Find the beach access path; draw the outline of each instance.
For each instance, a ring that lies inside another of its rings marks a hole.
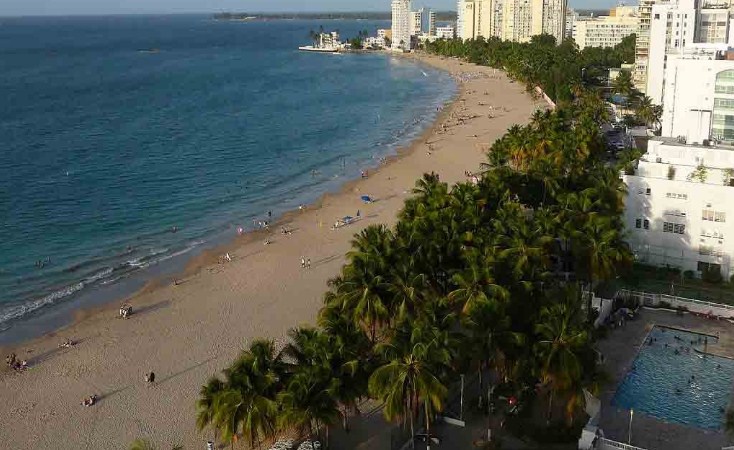
[[[135,438],[148,438],[163,450],[180,444],[189,449],[205,448],[205,441],[213,437],[211,432],[198,433],[195,426],[196,402],[200,388],[212,375],[218,375],[253,338],[270,337],[282,343],[289,328],[314,323],[329,279],[338,274],[353,235],[368,225],[382,223],[392,226],[417,179],[427,172],[438,172],[442,181],[453,183],[466,180],[465,171],[478,171],[490,145],[512,125],[526,123],[535,109],[546,105],[529,97],[522,84],[510,82],[501,71],[444,58],[424,55],[414,57],[453,74],[461,88],[456,100],[442,112],[434,125],[398,156],[364,179],[347,184],[340,193],[325,196],[320,203],[287,216],[284,225],[293,230],[291,235],[280,235],[280,225],[272,226],[271,244],[263,245],[264,236],[241,236],[226,248],[198,257],[177,281],[163,280],[128,300],[135,312],[128,320],[118,319],[118,304],[81,314],[77,323],[57,333],[8,349],[29,362],[30,369],[18,374],[4,367],[0,373],[0,443],[16,449],[125,449]],[[335,230],[329,229],[339,217],[356,215],[360,209],[359,221]],[[82,399],[94,393],[100,398],[92,408],[79,405]],[[67,337],[79,342],[74,347],[61,349],[57,346]],[[144,382],[145,373],[152,371],[157,375],[154,387]],[[311,259],[311,269],[301,269],[300,257]],[[363,204],[359,196],[368,195],[377,200],[372,204]],[[227,251],[232,261],[216,263]]]

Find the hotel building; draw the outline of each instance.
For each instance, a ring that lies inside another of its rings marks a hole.
[[[577,45],[582,49],[586,47],[612,47],[622,42],[624,38],[636,32],[639,24],[639,20],[636,13],[636,8],[632,7],[618,7],[612,9],[609,16],[602,16],[591,18],[577,19],[575,22],[572,36]]]
[[[695,53],[675,54],[667,60],[663,102],[662,137],[650,139],[646,153],[639,161],[634,173],[622,176],[628,188],[625,211],[625,223],[628,230],[628,242],[637,260],[654,265],[676,267],[699,274],[708,269],[718,269],[726,279],[734,274],[731,258],[734,253],[734,204],[728,197],[734,193],[734,55],[727,51],[699,49]]]
[[[411,0],[393,0],[391,5],[392,9],[392,20],[391,29],[392,33],[391,46],[392,50],[401,51],[410,49],[411,23]]]
[[[566,0],[463,0],[460,4],[460,13],[457,15],[461,17],[460,35],[461,39],[474,39],[480,37],[488,38],[492,37],[519,42],[528,42],[532,36],[544,33],[552,34],[559,43],[565,35]]]

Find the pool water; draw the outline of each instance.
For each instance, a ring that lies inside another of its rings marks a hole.
[[[612,401],[613,405],[643,413],[665,421],[714,430],[722,428],[726,409],[729,403],[734,375],[734,360],[698,353],[693,348],[703,350],[705,338],[709,344],[716,342],[717,338],[709,336],[656,326],[650,332],[631,369],[618,388]]]

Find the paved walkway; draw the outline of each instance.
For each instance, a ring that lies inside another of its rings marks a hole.
[[[611,331],[608,337],[599,342],[598,347],[605,357],[604,368],[611,378],[606,390],[601,393],[602,408],[601,413],[600,426],[608,438],[623,442],[628,442],[629,418],[629,411],[620,409],[612,405],[611,401],[618,385],[625,377],[648,333],[654,325],[662,325],[721,337],[719,343],[707,345],[709,352],[734,358],[734,326],[726,321],[715,321],[694,316],[690,314],[678,315],[673,312],[660,310],[642,309],[639,317],[619,329]],[[714,431],[665,422],[641,413],[635,413],[633,419],[631,444],[651,450],[719,450],[724,446],[734,444],[734,439],[730,438],[722,431]]]

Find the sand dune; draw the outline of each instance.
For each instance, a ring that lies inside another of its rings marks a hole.
[[[176,284],[168,282],[129,299],[137,312],[128,320],[117,319],[117,305],[87,315],[67,329],[12,349],[32,366],[25,373],[14,373],[5,368],[0,375],[0,442],[15,449],[121,449],[138,437],[149,437],[163,449],[179,443],[188,448],[203,448],[208,436],[197,433],[195,426],[195,402],[200,386],[226,366],[249,340],[263,335],[282,340],[288,328],[314,322],[328,279],[338,274],[353,235],[365,226],[377,223],[394,224],[396,216],[418,177],[434,170],[447,182],[465,180],[465,170],[475,171],[484,160],[483,152],[513,124],[526,122],[535,108],[544,106],[532,100],[520,84],[510,83],[500,71],[447,59],[423,56],[425,62],[449,71],[460,81],[461,90],[453,104],[445,109],[436,124],[400,155],[363,180],[350,183],[338,194],[326,196],[320,204],[292,214],[284,219],[295,232],[284,237],[274,225],[270,245],[263,245],[264,235],[243,237],[226,248],[198,258]],[[360,209],[361,221],[336,230],[329,229],[338,217],[355,214]],[[94,407],[82,407],[79,401],[95,392],[101,399]],[[67,337],[80,341],[74,348],[59,350],[58,344]],[[145,373],[152,370],[157,374],[157,385],[152,387],[143,382]],[[365,193],[379,200],[365,206],[358,197]],[[233,261],[218,265],[216,258],[228,251]],[[300,268],[301,255],[312,260],[311,270]]]

